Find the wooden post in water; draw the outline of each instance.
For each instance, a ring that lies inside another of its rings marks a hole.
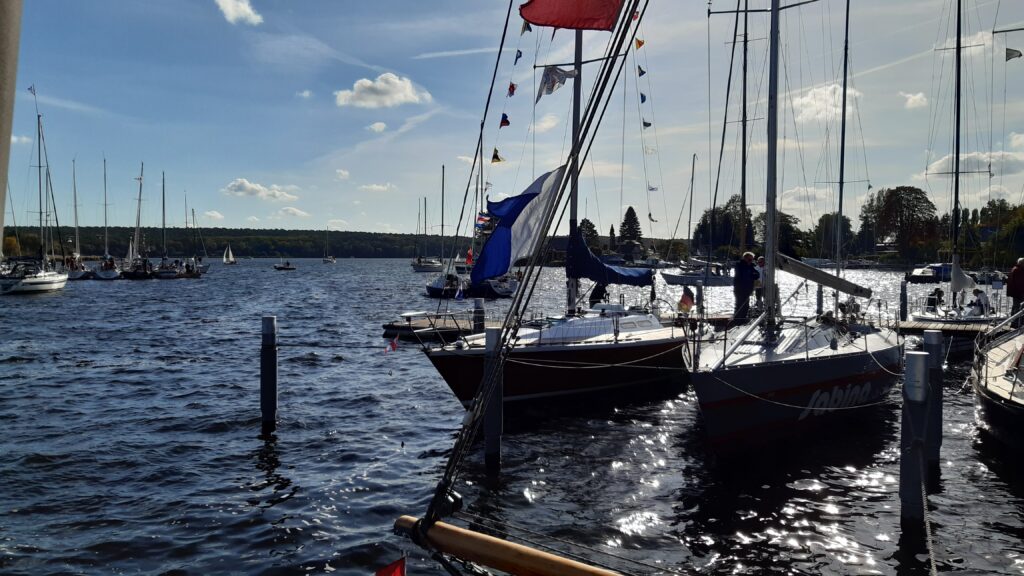
[[[937,483],[940,471],[940,454],[942,442],[943,414],[943,336],[941,330],[925,330],[924,335],[924,349],[929,355],[928,375],[927,422],[925,454],[928,469],[929,489],[934,488]]]
[[[899,318],[901,322],[905,322],[907,320],[908,312],[908,308],[907,281],[903,280],[900,285],[899,308]]]
[[[901,424],[899,492],[900,502],[901,527],[904,532],[919,532],[923,529],[924,509],[925,504],[922,492],[925,431],[928,412],[927,402],[929,383],[929,356],[928,352],[908,351],[905,355],[905,366],[903,392],[903,406]]]
[[[483,332],[485,328],[485,302],[484,298],[475,298],[472,319],[473,324],[472,333],[477,334]]]
[[[501,464],[501,438],[503,430],[503,379],[501,371],[497,371],[495,389],[491,397],[489,403],[485,408],[484,419],[485,453],[485,464],[486,474],[490,477],[496,477],[500,474]],[[484,374],[489,374],[498,360],[501,328],[494,328],[485,329],[486,356]]]
[[[276,426],[278,399],[278,329],[276,316],[263,316],[262,321],[262,341],[260,357],[260,400],[262,433],[274,432]]]
[[[820,316],[823,312],[823,285],[818,284],[816,294],[816,314]]]

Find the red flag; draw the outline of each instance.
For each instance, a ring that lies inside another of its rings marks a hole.
[[[395,351],[398,347],[398,336],[396,335],[386,346],[384,352],[385,354],[390,351]]]
[[[510,82],[508,90],[507,96],[510,97],[514,96],[517,86],[517,84],[513,83]]]
[[[472,265],[473,263],[473,251],[472,247],[468,249],[465,260],[465,264],[468,265]]]
[[[406,576],[406,560],[404,556],[396,561],[375,572],[375,576]]]
[[[613,29],[620,13],[623,0],[530,0],[524,4],[520,6],[520,15],[526,21],[535,25],[548,26],[558,28],[592,30],[604,30],[609,31]]]

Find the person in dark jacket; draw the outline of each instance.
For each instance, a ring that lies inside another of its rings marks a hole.
[[[750,252],[745,252],[735,267],[733,283],[735,302],[733,324],[743,324],[749,316],[749,299],[754,290],[755,283],[760,276],[754,263],[754,254]]]
[[[1021,308],[1023,302],[1024,304],[1024,258],[1019,258],[1009,274],[1006,287],[1007,294],[1012,300],[1012,307],[1011,314],[1016,314]],[[1020,325],[1019,319],[1014,325]]]
[[[593,288],[589,297],[589,304],[592,309],[598,304],[605,302],[608,296],[606,284],[598,283]]]

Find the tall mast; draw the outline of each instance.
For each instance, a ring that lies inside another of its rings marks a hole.
[[[143,184],[144,168],[144,163],[141,163],[140,168],[140,175],[137,179],[139,183],[139,188],[137,204],[137,211],[136,224],[134,236],[134,243],[136,255],[141,256],[142,253],[140,241],[141,209],[141,201]]]
[[[166,211],[165,188],[165,174],[162,170],[162,192],[161,196],[162,200],[162,242],[163,258],[167,258],[166,231]]]
[[[46,263],[45,250],[44,219],[43,178],[42,135],[41,114],[37,113],[37,152],[38,166],[39,210],[40,248],[40,263]]]
[[[73,201],[74,215],[75,237],[75,256],[79,258],[81,254],[80,247],[80,241],[78,225],[77,198],[76,166],[76,161],[73,158]]]
[[[445,168],[442,164],[441,197],[441,214],[440,223],[441,221],[440,236],[441,247],[440,249],[442,262],[444,262],[445,255],[444,246],[444,208],[445,204],[444,200],[445,190]]]
[[[424,243],[425,247],[424,250],[426,253],[427,238],[429,235],[427,227],[427,199],[428,198],[424,197],[423,202],[423,223]]]
[[[777,169],[778,94],[779,11],[780,7],[780,0],[771,0],[771,18],[769,48],[769,79],[767,117],[767,149],[768,159],[766,173],[767,180],[766,201],[766,229],[765,252],[766,260],[764,290],[765,308],[767,312],[769,325],[775,324],[775,311],[777,295],[775,288],[775,264],[777,248],[776,219]]]
[[[838,187],[838,210],[835,220],[833,233],[835,240],[836,274],[839,275],[843,267],[842,242],[843,203],[845,180],[845,154],[847,119],[847,96],[848,76],[850,0],[846,0],[843,66],[842,95],[841,102],[841,126]]]
[[[570,168],[571,187],[570,196],[570,238],[574,237],[577,231],[578,195],[578,177],[579,167],[578,162],[579,150],[582,89],[582,30],[576,29],[575,34],[574,67],[575,75],[573,87],[573,93],[572,144],[574,152],[572,156],[572,164]],[[577,278],[567,278],[567,314],[571,315],[575,312],[579,286]]]
[[[746,248],[746,220],[747,152],[747,75],[748,53],[748,0],[744,0],[744,8],[743,15],[744,21],[743,44],[742,75],[742,107],[741,129],[742,133],[741,142],[741,187],[739,249],[742,255]]]
[[[104,200],[103,204],[104,208],[104,254],[105,260],[109,255],[108,223],[107,220],[107,209],[108,205],[107,196],[107,182],[106,161],[104,156],[103,161],[103,168]]]
[[[958,245],[960,221],[960,205],[959,200],[960,178],[961,120],[961,62],[962,40],[962,27],[961,16],[962,0],[957,0],[957,30],[955,64],[956,71],[955,88],[955,113],[954,164],[954,173],[953,229],[952,256],[954,260],[958,253]]]
[[[687,230],[688,238],[688,248],[689,258],[693,257],[692,221],[694,188],[693,187],[695,168],[695,163],[698,155],[694,153],[692,158],[691,167],[690,189],[689,193],[690,199],[689,207],[688,226]]]

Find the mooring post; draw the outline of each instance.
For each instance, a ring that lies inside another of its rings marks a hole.
[[[695,302],[698,315],[704,312],[704,289],[703,285],[699,284],[696,287],[696,302]]]
[[[820,316],[823,312],[823,285],[818,284],[816,294],[816,314]]]
[[[941,330],[925,330],[924,335],[924,349],[929,355],[928,377],[927,422],[925,454],[928,468],[929,487],[934,488],[938,480],[940,469],[940,454],[942,442],[943,418],[943,336]]]
[[[484,419],[485,453],[485,464],[486,474],[490,477],[496,477],[500,474],[501,464],[501,438],[503,430],[503,379],[500,369],[496,375],[495,388],[488,404],[485,408]],[[494,327],[485,329],[486,356],[484,374],[488,374],[493,371],[498,360],[501,328]]]
[[[905,356],[905,367],[903,391],[903,406],[901,424],[899,495],[901,507],[901,526],[904,531],[920,531],[923,525],[924,511],[924,501],[922,491],[922,469],[927,416],[927,402],[929,383],[929,356],[928,352],[908,351]]]
[[[900,286],[899,309],[899,317],[901,322],[907,321],[908,309],[907,280],[902,280]]]
[[[273,432],[276,427],[278,396],[278,329],[276,316],[263,316],[262,321],[262,341],[260,359],[260,404],[262,429],[263,433]]]
[[[484,298],[475,298],[472,318],[473,326],[473,333],[476,334],[483,332],[485,328],[485,302]]]

